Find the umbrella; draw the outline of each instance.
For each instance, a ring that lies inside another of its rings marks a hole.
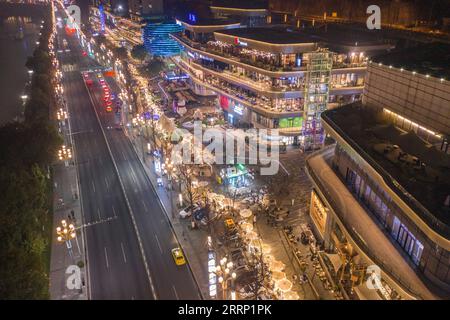
[[[284,269],[285,265],[283,262],[276,260],[272,260],[269,265],[271,270],[274,271],[282,271]]]
[[[224,198],[222,202],[223,206],[232,206],[233,202],[232,199],[228,198]]]
[[[198,187],[204,187],[208,186],[209,182],[207,181],[201,181],[198,183]]]
[[[277,280],[276,285],[275,283],[276,287],[280,289],[281,291],[285,292],[290,291],[293,285],[292,282],[287,279],[282,279],[278,281]]]
[[[250,232],[253,231],[253,225],[251,223],[245,222],[241,224],[241,228],[246,232]]]
[[[266,254],[271,252],[271,246],[267,244],[262,244],[262,251],[265,255]]]
[[[278,281],[286,278],[286,274],[284,272],[278,271],[273,271],[272,274],[272,278],[273,280]]]
[[[247,233],[246,234],[245,236],[250,240],[254,240],[258,239],[258,234],[256,232],[252,231],[251,231]]]
[[[240,213],[241,217],[246,218],[248,218],[252,216],[252,211],[249,209],[244,209],[240,211]]]
[[[213,193],[213,195],[212,195],[215,199],[215,200],[219,201],[223,201],[225,198],[225,196],[220,194]]]
[[[291,291],[288,291],[283,294],[283,299],[286,300],[299,300],[299,295],[295,292]]]

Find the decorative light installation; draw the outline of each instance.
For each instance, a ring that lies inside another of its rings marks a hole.
[[[144,29],[143,36],[143,41],[145,47],[149,53],[155,56],[160,56],[164,57],[176,55],[181,52],[181,47],[178,42],[171,38],[170,35],[175,33],[179,33],[183,31],[183,27],[179,25],[174,22],[166,22],[168,21],[160,23],[148,23]]]
[[[101,26],[101,30],[100,30],[103,35],[105,31],[105,17],[104,8],[102,4],[99,5],[100,22]]]

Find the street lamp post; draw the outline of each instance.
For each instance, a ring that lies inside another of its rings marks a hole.
[[[24,106],[28,98],[28,95],[24,95],[26,94],[20,96],[20,97],[22,100]]]
[[[57,119],[59,122],[60,120],[62,124],[65,125],[65,121],[67,120],[68,116],[67,117],[67,112],[65,111],[61,108],[57,111]]]
[[[60,150],[58,150],[58,159],[65,162],[65,166],[68,166],[68,162],[72,157],[71,149],[66,147],[64,144]]]
[[[222,296],[223,300],[227,300],[228,296],[227,292],[228,288],[228,282],[231,281],[231,299],[234,300],[236,299],[235,284],[234,282],[236,278],[236,273],[232,271],[234,266],[232,261],[227,262],[226,256],[220,260],[220,264],[216,266],[216,275],[219,277],[218,280],[221,285],[222,289]]]
[[[173,192],[174,190],[172,180],[173,180],[173,176],[176,172],[177,169],[176,168],[171,160],[168,158],[165,159],[164,171],[166,174],[168,178],[169,185],[171,210],[172,218],[175,218],[175,215],[173,205]]]
[[[32,79],[32,76],[34,72],[33,70],[28,70],[29,78],[30,83]]]
[[[71,239],[75,239],[78,249],[80,256],[81,252],[76,234],[75,228],[73,224],[68,224],[66,220],[61,220],[61,225],[56,228],[58,242],[65,242],[70,256],[73,257],[72,246]]]

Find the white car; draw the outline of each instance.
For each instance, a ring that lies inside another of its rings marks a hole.
[[[198,208],[197,204],[192,206],[188,206],[183,209],[179,212],[180,217],[183,218],[183,219],[191,216],[193,212],[197,210]]]

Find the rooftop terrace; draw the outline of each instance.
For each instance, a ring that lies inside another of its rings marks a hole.
[[[389,53],[374,57],[372,60],[377,63],[382,63],[386,65],[391,65],[397,68],[403,68],[410,71],[415,71],[422,74],[428,74],[434,77],[441,78],[443,77],[449,80],[450,76],[450,44],[436,42],[434,43],[425,44],[400,50],[396,50]]]
[[[403,131],[394,126],[382,112],[364,107],[359,102],[338,109],[328,110],[322,114],[322,119],[328,124],[358,152],[374,169],[378,171],[390,187],[395,192],[431,227],[444,236],[450,237],[450,207],[445,205],[446,200],[450,193],[450,155],[446,154],[425,142],[414,133]]]

